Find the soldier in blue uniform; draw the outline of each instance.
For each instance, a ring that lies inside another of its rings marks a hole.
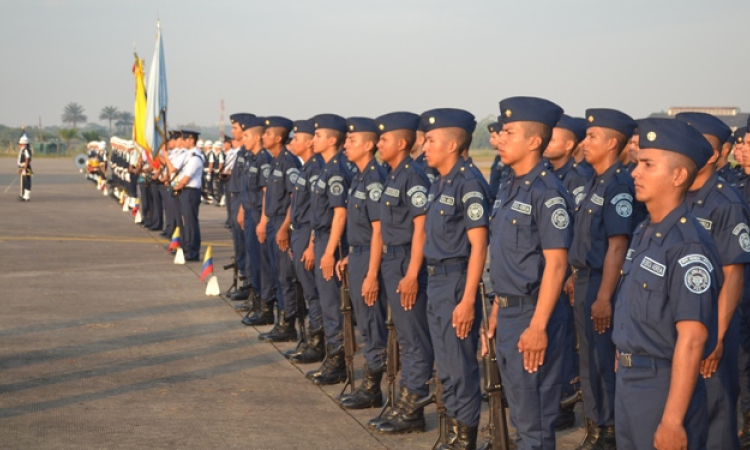
[[[732,176],[735,174],[735,168],[729,162],[729,156],[732,150],[734,143],[733,134],[731,131],[723,144],[721,152],[716,164],[717,169],[716,170],[717,175],[729,183],[733,182]]]
[[[349,246],[349,254],[337,264],[338,277],[342,279],[342,271],[348,267],[350,295],[359,330],[365,340],[364,354],[365,362],[363,381],[352,393],[339,399],[340,406],[347,409],[361,409],[382,406],[381,380],[384,371],[387,339],[386,318],[386,301],[380,269],[382,256],[382,238],[380,228],[380,201],[387,172],[374,158],[378,140],[378,127],[373,119],[356,117],[347,119],[348,132],[345,144],[348,159],[356,165],[357,171],[352,181],[348,198],[347,217],[347,239]]]
[[[313,151],[313,139],[315,132],[314,122],[310,120],[299,120],[294,122],[294,134],[290,147],[293,154],[302,160],[302,166],[292,195],[291,208],[292,225],[291,248],[297,277],[301,285],[308,312],[308,335],[306,341],[301,342],[298,348],[284,355],[294,364],[307,364],[322,361],[325,355],[325,345],[321,306],[316,284],[314,267],[315,259],[313,240],[311,236],[313,213],[311,206],[311,187],[316,184],[323,165],[323,159]]]
[[[490,176],[489,187],[490,199],[489,203],[492,205],[503,180],[506,179],[510,171],[510,167],[503,165],[499,154],[496,155],[490,168]],[[497,150],[497,142],[503,125],[498,121],[496,122],[492,122],[486,126],[490,134],[489,139],[490,144],[493,149]]]
[[[518,431],[517,449],[555,448],[554,423],[559,414],[559,403],[562,393],[561,377],[564,339],[563,330],[564,313],[559,300],[566,273],[567,250],[572,240],[572,202],[565,188],[543,162],[542,155],[563,112],[559,106],[547,100],[531,97],[512,97],[499,102],[504,125],[497,143],[503,164],[511,166],[511,174],[498,193],[490,220],[490,275],[494,290],[495,298],[489,325],[489,336],[497,335],[496,347],[498,364],[507,396],[512,422]]]
[[[739,385],[739,369],[738,365],[740,314],[735,312],[741,298],[745,265],[750,262],[750,214],[745,203],[727,183],[716,175],[716,161],[720,156],[724,142],[731,133],[731,129],[715,116],[703,113],[681,113],[676,115],[676,119],[686,122],[701,132],[712,147],[713,153],[705,166],[700,167],[695,180],[686,194],[687,208],[711,235],[721,258],[724,281],[718,297],[718,333],[716,346],[701,365],[701,374],[706,380],[709,420],[707,449],[739,448],[736,430],[737,419],[736,415]]]
[[[432,375],[434,356],[427,318],[427,274],[423,254],[425,239],[425,217],[430,181],[417,163],[408,155],[415,142],[420,120],[418,115],[406,112],[394,112],[376,118],[380,135],[378,147],[381,158],[391,169],[386,179],[380,203],[381,208],[380,217],[383,246],[381,267],[385,291],[397,333],[401,360],[401,373],[399,398],[391,415],[384,418],[371,420],[369,425],[384,433],[405,433],[415,431],[423,431],[425,426],[423,408],[418,405],[418,400],[428,395],[429,391],[427,384]]]
[[[462,110],[445,108],[427,111],[421,116],[426,133],[425,152],[428,164],[439,173],[428,194],[428,211],[425,218],[426,238],[424,253],[429,277],[427,317],[434,347],[437,372],[444,389],[442,399],[446,408],[449,434],[441,449],[475,449],[481,405],[479,370],[476,357],[481,308],[478,286],[481,280],[487,253],[489,202],[489,189],[483,177],[479,178],[462,156],[468,148],[476,123],[474,115]]]
[[[587,429],[586,437],[579,449],[615,448],[614,414],[615,377],[614,370],[614,348],[611,337],[612,302],[630,237],[642,214],[641,206],[633,202],[634,191],[632,178],[619,160],[620,153],[624,150],[637,124],[631,117],[619,111],[610,109],[590,109],[586,111],[587,136],[583,143],[585,157],[595,171],[595,177],[587,184],[583,197],[576,207],[574,239],[567,258],[574,272],[566,284],[566,291],[574,296],[574,315],[579,344],[580,378]]]
[[[435,180],[438,175],[437,170],[429,166],[426,161],[423,148],[425,141],[425,133],[423,124],[420,122],[419,126],[416,132],[416,137],[410,153],[411,157],[415,162],[425,173],[431,184]],[[384,165],[389,172],[391,167],[385,162]]]
[[[305,374],[316,384],[324,385],[342,383],[346,378],[343,343],[343,321],[340,309],[339,280],[334,274],[336,262],[345,255],[339,254],[339,249],[348,250],[345,232],[347,213],[348,191],[353,175],[339,151],[345,139],[347,128],[345,118],[332,114],[320,114],[313,118],[315,129],[313,144],[314,152],[322,158],[325,163],[316,182],[312,187],[311,206],[313,221],[316,284],[322,309],[323,324],[326,341],[326,358],[320,368]]]
[[[292,272],[292,261],[290,255],[291,196],[302,166],[299,161],[285,146],[293,125],[292,120],[282,117],[270,116],[265,118],[265,131],[262,137],[263,146],[272,157],[270,171],[265,182],[265,196],[263,206],[263,214],[267,219],[267,224],[264,230],[259,223],[256,233],[261,244],[265,243],[269,248],[271,278],[275,284],[275,290],[278,301],[278,316],[276,324],[270,332],[259,334],[259,339],[268,342],[288,342],[297,340],[297,334],[294,324],[297,310],[296,295]]]
[[[689,211],[684,201],[686,192],[698,172],[713,155],[711,147],[698,131],[681,121],[669,119],[646,119],[639,122],[640,148],[638,165],[633,173],[637,201],[644,202],[650,216],[636,228],[627,255],[617,296],[613,337],[617,349],[616,426],[618,450],[657,448],[705,448],[708,419],[705,384],[699,373],[701,362],[717,344],[717,300],[722,282],[721,259],[710,235]]]
[[[246,151],[242,182],[242,203],[239,210],[238,220],[244,231],[249,270],[254,288],[260,297],[258,308],[254,308],[242,319],[242,323],[249,326],[270,325],[274,324],[273,306],[278,294],[273,274],[273,267],[271,257],[271,245],[265,238],[268,220],[263,211],[265,185],[271,169],[271,154],[263,147],[262,138],[265,128],[265,118],[253,117],[246,120],[243,129],[243,145]]]

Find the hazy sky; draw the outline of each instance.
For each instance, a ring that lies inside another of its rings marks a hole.
[[[90,121],[97,121],[102,106],[111,105],[133,111],[134,82],[131,74],[133,43],[148,66],[153,53],[157,16],[162,22],[170,100],[168,121],[172,124],[194,122],[202,126],[218,123],[220,99],[225,99],[227,111],[306,118],[320,112],[373,116],[397,110],[420,112],[433,107],[464,107],[480,117],[498,113],[497,101],[507,96],[530,95],[550,98],[572,115],[582,115],[587,107],[618,107],[637,118],[674,106],[736,106],[750,110],[750,0],[514,0],[335,0],[0,0],[0,125],[37,124],[40,114],[45,125],[59,124],[63,106],[69,102],[82,103]]]

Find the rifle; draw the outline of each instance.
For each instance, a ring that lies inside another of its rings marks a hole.
[[[378,415],[378,418],[383,417],[388,409],[393,410],[395,406],[396,388],[396,376],[400,369],[400,364],[399,347],[397,337],[397,333],[393,319],[391,307],[387,306],[387,314],[386,325],[388,332],[387,344],[386,377],[388,388],[386,401]]]
[[[485,300],[485,288],[483,282],[480,282],[479,287],[482,304],[482,312],[483,316],[482,329],[483,338],[487,338],[487,354],[483,356],[484,386],[485,390],[488,394],[490,402],[489,415],[489,423],[488,427],[490,436],[490,440],[479,448],[483,450],[508,450],[510,447],[508,430],[507,426],[505,409],[503,403],[502,383],[497,361],[495,349],[495,338],[488,338],[489,324],[486,301]]]
[[[343,318],[344,344],[344,349],[347,378],[340,395],[343,395],[347,387],[351,387],[351,392],[355,391],[354,368],[354,364],[353,360],[356,349],[356,345],[353,320],[352,314],[353,314],[352,304],[349,292],[348,268],[342,272],[342,280],[340,288],[340,308]],[[339,256],[343,258],[343,254],[341,242],[339,242]]]
[[[438,437],[431,450],[437,450],[442,444],[448,444],[447,427],[447,409],[442,401],[442,397],[444,390],[444,388],[436,370],[435,375],[435,389],[434,398],[435,396],[436,409],[438,420]]]
[[[307,341],[308,337],[305,322],[305,316],[308,315],[303,293],[303,289],[298,277],[294,261],[292,261],[291,267],[293,282],[295,287],[296,319],[300,336],[300,340],[298,345]]]
[[[233,269],[233,282],[229,289],[226,291],[225,295],[229,295],[233,293],[238,291],[238,287],[239,273],[238,265],[236,261],[236,257],[232,256],[233,263],[223,266],[224,271],[225,270]]]

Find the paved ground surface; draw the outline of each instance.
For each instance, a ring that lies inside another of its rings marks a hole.
[[[318,367],[290,365],[280,353],[294,345],[271,345],[258,342],[257,335],[271,327],[256,329],[243,326],[229,302],[219,297],[206,297],[198,276],[201,264],[175,265],[164,249],[166,240],[133,224],[133,220],[113,200],[103,197],[74,167],[69,159],[35,159],[35,175],[31,203],[17,202],[18,181],[14,179],[14,159],[0,158],[0,191],[0,215],[0,448],[25,449],[91,448],[108,449],[176,448],[325,449],[430,449],[436,436],[434,407],[427,407],[428,432],[392,438],[369,432],[365,423],[377,413],[372,410],[346,412],[333,401],[341,386],[318,388],[303,378],[303,371]],[[230,235],[223,227],[224,209],[202,205],[200,216],[204,244],[213,244],[215,266],[222,290],[230,285],[231,275],[220,268],[231,261]],[[560,434],[559,448],[574,448],[584,434],[581,427]],[[361,368],[363,360],[358,356],[355,363]]]

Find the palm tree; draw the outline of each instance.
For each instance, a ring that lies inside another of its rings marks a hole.
[[[99,120],[104,121],[108,121],[109,127],[109,136],[112,137],[112,127],[113,121],[117,120],[119,112],[116,106],[105,106],[100,112],[99,116]]]
[[[69,147],[70,140],[74,139],[77,136],[78,132],[75,128],[66,129],[62,128],[58,130],[58,134],[61,139],[65,141],[66,151],[68,151]]]
[[[79,103],[71,102],[64,107],[64,112],[62,116],[62,122],[65,123],[71,124],[73,129],[76,129],[78,123],[84,123],[87,121],[87,117],[84,113],[84,108]]]
[[[84,132],[81,132],[81,137],[87,142],[95,141],[99,141],[101,139],[98,131],[88,131]]]
[[[118,112],[116,125],[123,135],[128,136],[132,127],[134,119],[132,113],[125,111]]]

